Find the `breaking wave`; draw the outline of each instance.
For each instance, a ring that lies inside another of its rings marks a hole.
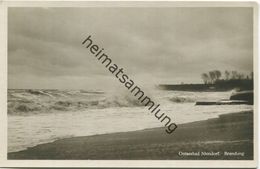
[[[115,95],[113,94],[109,94],[102,92],[95,92],[80,90],[67,91],[55,90],[21,90],[9,89],[8,92],[8,114],[19,114],[24,115],[34,113],[34,114],[39,113],[48,113],[54,111],[74,111],[88,109],[90,108],[99,109],[111,107],[132,107],[143,106],[138,99],[128,94],[124,94],[120,93]]]
[[[169,101],[176,103],[187,103],[194,102],[197,100],[193,98],[178,97],[171,97],[173,98],[169,98]]]

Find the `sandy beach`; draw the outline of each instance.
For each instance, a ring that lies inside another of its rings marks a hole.
[[[142,130],[130,132],[125,132],[109,134],[61,139],[50,143],[38,145],[23,151],[11,153],[8,153],[8,159],[69,159],[116,160],[165,160],[169,159],[180,160],[186,159],[187,160],[223,159],[230,160],[253,160],[253,111],[247,111],[245,112],[233,113],[222,115],[216,118],[179,125],[177,130],[170,135],[165,132],[165,128],[158,128]]]

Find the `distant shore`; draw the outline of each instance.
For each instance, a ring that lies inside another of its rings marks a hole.
[[[234,89],[245,90],[253,90],[253,80],[251,79],[233,79],[229,80],[219,80],[212,84],[161,84],[157,86],[159,89],[166,90],[182,91],[199,92],[214,92],[229,91]]]
[[[130,132],[126,132],[79,137],[58,140],[51,143],[38,145],[23,151],[8,153],[8,159],[65,159],[78,160],[82,159],[105,160],[176,160],[203,160],[210,159],[219,160],[223,159],[230,160],[253,160],[253,114],[252,110],[247,112],[231,113],[229,114],[221,115],[217,118],[211,119],[179,125],[176,131],[170,135],[165,132],[165,128],[156,128]]]

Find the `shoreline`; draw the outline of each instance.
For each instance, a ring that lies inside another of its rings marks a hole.
[[[253,111],[244,111],[246,112],[232,113],[219,115],[219,117],[206,120],[187,123],[178,125],[178,128],[171,134],[167,134],[164,127],[139,130],[135,131],[122,132],[87,136],[76,137],[61,139],[48,143],[38,145],[21,151],[8,153],[8,159],[65,159],[78,160],[82,159],[103,160],[188,160],[205,160],[209,159],[230,160],[248,160],[253,159]]]

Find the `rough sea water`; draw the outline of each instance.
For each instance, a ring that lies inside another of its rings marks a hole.
[[[13,152],[23,150],[29,147],[44,143],[51,142],[58,139],[79,136],[85,136],[108,133],[132,131],[149,128],[159,127],[163,127],[163,123],[160,123],[148,109],[140,104],[136,97],[131,97],[131,93],[127,92],[114,94],[95,91],[73,90],[26,90],[10,89],[8,92],[8,152]],[[178,124],[214,118],[221,114],[244,111],[253,109],[253,105],[221,105],[195,106],[195,101],[214,101],[222,99],[227,99],[231,96],[231,91],[227,92],[192,92],[155,90],[147,95],[152,98],[156,103],[161,105],[161,111],[171,117],[172,121]]]

